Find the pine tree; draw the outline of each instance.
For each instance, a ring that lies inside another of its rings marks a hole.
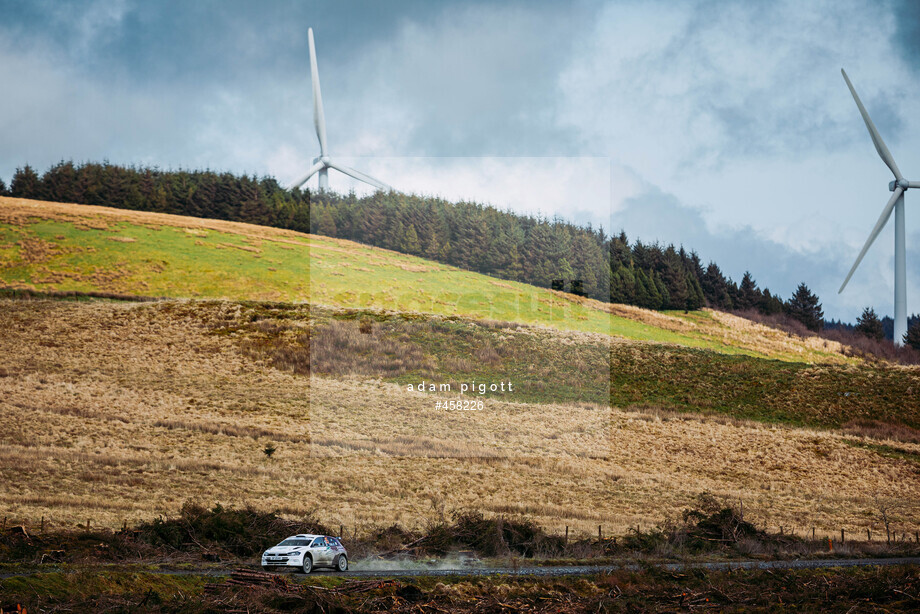
[[[492,234],[492,239],[488,247],[487,256],[484,263],[486,268],[485,272],[507,278],[511,278],[503,273],[511,264],[510,258],[513,245],[512,240],[505,227],[499,227],[494,230]],[[497,224],[498,220],[490,220],[490,225],[493,223]]]
[[[452,264],[468,270],[478,271],[482,270],[482,264],[486,261],[490,234],[481,209],[469,204],[459,205],[460,210],[457,225],[458,232],[453,233]]]
[[[733,306],[728,290],[728,284],[722,272],[716,263],[710,262],[701,280],[702,290],[708,304],[712,307],[725,310],[731,310]]]
[[[452,247],[449,240],[445,240],[441,246],[440,253],[438,260],[445,262],[449,262],[450,255],[452,252]]]
[[[7,196],[9,195],[5,182],[0,177],[0,196]]]
[[[920,350],[920,320],[916,320],[908,329],[903,338],[904,343],[916,350]]]
[[[685,309],[691,294],[687,284],[687,278],[683,259],[673,246],[669,246],[665,251],[658,278],[664,283],[659,286],[659,292],[662,296],[664,308],[675,309]]]
[[[585,296],[603,296],[598,283],[598,277],[606,274],[603,255],[595,243],[587,233],[578,233],[572,244],[572,266],[575,279],[581,280],[581,290]]]
[[[40,180],[38,175],[29,165],[25,165],[22,169],[17,168],[11,181],[10,190],[11,196],[19,198],[38,198],[40,190]]]
[[[314,219],[311,220],[313,228],[313,233],[326,236],[333,237],[337,237],[337,226],[328,206],[320,206],[316,212]]]
[[[655,303],[649,307],[653,309],[667,309],[671,304],[671,297],[668,289],[662,279],[657,272],[652,271],[649,276],[649,290]]]
[[[760,302],[761,294],[750,272],[746,270],[739,288],[739,301],[735,308],[742,310],[746,310],[754,308]]]
[[[413,255],[417,255],[421,253],[421,248],[418,236],[414,224],[410,223],[406,230],[404,239],[402,243],[400,251]]]
[[[609,247],[609,257],[611,270],[617,270],[620,265],[630,267],[632,263],[631,251],[628,244],[628,239],[624,231],[622,231],[617,237],[611,237]]]
[[[436,260],[440,259],[440,243],[436,234],[431,234],[426,245],[425,252],[425,257],[432,260]]]
[[[575,276],[573,269],[566,258],[562,258],[554,263],[553,267],[551,270],[551,275],[553,279],[563,279],[566,286],[570,286],[572,280]]]
[[[624,304],[636,304],[636,281],[631,270],[625,266],[620,265],[616,272],[611,275],[610,288],[610,302]]]
[[[688,272],[686,275],[686,281],[689,292],[686,304],[684,308],[686,310],[693,311],[701,309],[705,303],[705,298],[699,282],[693,272]]]
[[[822,330],[823,322],[823,311],[818,297],[812,293],[805,283],[801,283],[794,294],[789,300],[786,306],[786,310],[789,316],[804,324],[809,330],[816,331]]]
[[[401,220],[396,220],[395,224],[390,224],[387,230],[385,247],[398,252],[405,237],[405,228]]]
[[[649,291],[649,287],[647,277],[641,269],[637,269],[634,273],[634,304],[646,308],[650,307],[653,301]]]
[[[857,320],[856,330],[862,334],[872,339],[879,341],[884,338],[884,331],[882,323],[873,308],[867,306],[862,314]]]
[[[769,289],[765,289],[762,294],[758,307],[759,311],[764,314],[769,315],[779,314],[783,312],[784,306],[782,301],[779,297],[772,295]]]
[[[553,250],[553,240],[552,231],[547,223],[538,223],[531,229],[526,238],[524,250],[522,254],[522,265],[524,269],[524,280],[528,283],[543,287],[549,287],[552,276],[552,268],[551,263],[547,263],[548,256]]]
[[[502,278],[516,281],[522,279],[523,268],[521,264],[519,251],[516,243],[511,243],[506,265],[499,273]]]
[[[51,201],[62,202],[80,202],[82,195],[76,193],[77,172],[72,162],[62,161],[44,173],[41,180],[42,185],[41,198]]]

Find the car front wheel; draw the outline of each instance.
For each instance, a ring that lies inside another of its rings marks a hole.
[[[338,558],[335,566],[338,571],[342,572],[347,571],[348,567],[348,563],[346,555],[340,555]]]
[[[313,566],[313,561],[311,555],[305,555],[303,559],[302,569],[304,574],[310,574],[312,570]]]

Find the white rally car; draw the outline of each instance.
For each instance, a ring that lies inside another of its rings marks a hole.
[[[329,536],[305,534],[299,534],[287,538],[275,546],[265,551],[262,556],[261,563],[264,570],[268,571],[279,568],[292,567],[300,569],[305,573],[310,573],[314,567],[330,567],[335,570],[345,572],[348,568],[347,551],[338,538]]]

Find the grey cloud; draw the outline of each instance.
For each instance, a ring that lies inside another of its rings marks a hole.
[[[147,3],[134,0],[99,2],[11,2],[0,5],[0,48],[4,53],[5,81],[24,91],[15,101],[0,102],[1,121],[13,146],[0,153],[0,176],[9,176],[13,168],[27,161],[41,167],[63,158],[107,158],[113,161],[151,163],[167,166],[212,165],[236,171],[271,172],[267,161],[279,150],[315,153],[306,40],[307,26],[315,27],[331,147],[339,154],[462,155],[572,152],[571,141],[554,129],[555,77],[578,28],[596,10],[594,2],[584,0],[564,7],[552,2],[402,2],[397,8],[381,2],[271,2],[256,4],[237,0]],[[55,93],[62,89],[70,91],[66,99]]]
[[[871,74],[865,69],[885,54],[884,24],[892,20],[890,5],[849,2],[784,3],[703,1],[692,3],[608,3],[592,40],[583,50],[586,66],[576,64],[568,73],[576,109],[568,118],[579,127],[599,126],[599,139],[641,147],[643,142],[671,150],[675,168],[689,173],[703,169],[718,169],[738,157],[765,156],[797,157],[837,151],[863,137],[853,126],[854,107],[838,70],[845,65],[861,77],[863,98],[894,143],[910,98],[897,79],[904,66],[894,65],[886,74]],[[662,20],[643,21],[636,13],[661,14]]]
[[[749,227],[709,229],[702,211],[684,205],[674,196],[652,188],[638,196],[625,200],[623,209],[612,215],[610,228],[615,232],[624,229],[631,241],[638,239],[644,242],[683,245],[687,250],[695,249],[704,263],[715,260],[727,275],[739,283],[745,271],[751,271],[759,285],[787,299],[800,282],[804,282],[822,299],[826,317],[854,321],[864,306],[872,303],[880,313],[890,313],[892,302],[890,280],[885,279],[884,272],[892,267],[890,258],[881,256],[885,250],[876,245],[843,295],[838,295],[837,290],[856,255],[849,247],[839,245],[808,252],[795,251],[780,243],[767,239]],[[911,279],[920,279],[917,268],[911,271]],[[911,240],[915,246],[920,239],[920,232]],[[920,256],[915,248],[911,253]]]
[[[379,43],[354,64],[333,66],[332,76],[338,81],[328,87],[329,106],[337,109],[339,129],[347,142],[371,129],[381,114],[399,117],[400,123],[388,128],[397,133],[399,143],[405,155],[561,155],[573,153],[576,140],[556,126],[557,75],[569,58],[571,44],[594,10],[573,10],[571,6],[551,5],[536,8],[513,5],[477,6],[446,11],[426,25],[407,18],[390,39]],[[353,122],[360,109],[373,109],[365,121]],[[324,77],[324,98],[327,92],[328,77]]]
[[[894,36],[901,57],[916,73],[920,72],[920,4],[913,0],[898,0],[893,3],[893,11],[896,17]]]

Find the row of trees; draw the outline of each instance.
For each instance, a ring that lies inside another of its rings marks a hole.
[[[758,310],[766,314],[787,313],[816,331],[824,320],[818,299],[803,284],[788,302],[760,287],[748,272],[738,284],[725,275],[715,262],[704,266],[697,254],[679,247],[630,242],[625,232],[609,237],[602,228],[578,226],[562,220],[522,215],[471,202],[453,203],[437,198],[382,191],[362,198],[329,192],[287,191],[271,177],[239,176],[229,173],[125,167],[111,164],[59,162],[41,175],[29,166],[16,170],[8,191],[0,182],[0,193],[26,198],[142,210],[253,223],[342,238],[423,257],[489,275],[545,287],[562,288],[597,299],[657,309],[697,309],[705,305],[724,310]]]
[[[309,194],[298,190],[286,191],[273,178],[235,175],[210,171],[163,171],[158,169],[125,167],[106,163],[85,163],[77,166],[71,162],[60,162],[40,175],[28,165],[16,170],[7,193],[15,197],[103,206],[245,222],[310,232]]]
[[[880,318],[872,307],[866,307],[858,318],[855,325],[851,326],[836,322],[830,324],[830,327],[850,329],[876,341],[880,341],[888,337],[893,337],[893,320],[889,317]],[[902,343],[920,351],[920,315],[915,314],[908,318],[908,330],[903,336]]]

